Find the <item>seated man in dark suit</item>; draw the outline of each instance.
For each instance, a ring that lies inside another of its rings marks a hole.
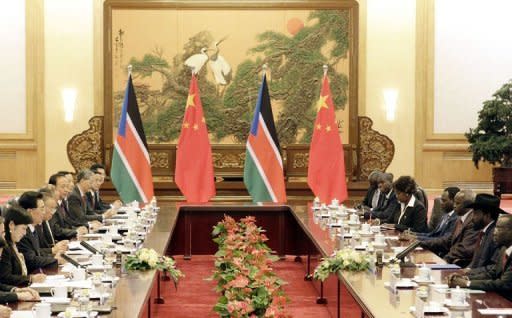
[[[453,264],[463,267],[467,266],[471,261],[473,256],[475,244],[478,236],[478,232],[474,230],[473,215],[472,209],[465,207],[473,203],[474,199],[474,193],[470,190],[461,190],[456,195],[454,201],[454,209],[458,217],[454,230],[450,236],[441,237],[426,241],[421,242],[420,246],[429,250],[441,257],[447,262]]]
[[[457,215],[454,210],[454,201],[455,195],[461,190],[457,187],[447,187],[443,192],[441,198],[441,208],[444,213],[440,223],[433,231],[426,233],[414,233],[413,236],[418,240],[429,240],[437,237],[441,237],[450,235],[455,227],[455,223],[457,219]]]
[[[97,214],[102,214],[104,218],[109,218],[116,214],[121,205],[115,202],[112,207],[105,208],[105,204],[99,196],[99,189],[103,181],[103,176],[99,173],[94,173],[94,174],[91,180],[91,190],[86,193],[86,199],[89,210]]]
[[[508,214],[503,214],[498,218],[494,233],[494,239],[501,248],[499,261],[488,271],[477,271],[471,270],[465,275],[455,274],[450,276],[449,281],[450,288],[458,286],[473,289],[496,292],[512,302],[512,220],[512,215]]]
[[[94,163],[90,168],[90,170],[94,172],[95,174],[99,174],[101,177],[99,180],[99,184],[97,187],[97,189],[93,189],[95,193],[95,199],[97,203],[96,205],[99,209],[103,210],[107,210],[111,208],[111,206],[103,201],[100,195],[99,188],[100,190],[101,186],[104,182],[106,177],[106,173],[105,166],[99,163]],[[120,200],[116,200],[111,204],[114,208],[118,209],[122,206],[122,202]]]
[[[493,238],[494,231],[499,214],[501,210],[499,209],[500,199],[495,196],[487,194],[478,194],[474,204],[470,206],[473,208],[473,218],[474,228],[478,233],[478,238],[475,246],[475,250],[472,262],[467,266],[470,268],[479,268],[494,264],[494,256],[498,249],[497,245]],[[484,204],[478,204],[483,198],[486,203]]]
[[[427,214],[424,205],[413,195],[417,192],[415,180],[409,176],[402,176],[394,182],[393,186],[398,202],[400,203],[386,221],[386,223],[393,224],[396,230],[401,231],[410,230],[414,232],[425,232],[428,230],[427,223]]]
[[[387,220],[390,216],[397,208],[399,205],[395,193],[393,189],[393,175],[390,173],[380,173],[378,177],[378,183],[379,189],[381,193],[381,198],[380,203],[377,207],[373,208],[369,211],[364,213],[364,217],[367,219],[372,219]]]
[[[382,172],[375,170],[368,175],[369,187],[365,196],[362,202],[362,208],[366,210],[369,209],[376,208],[379,204],[379,200],[382,195],[379,189],[379,177]]]
[[[28,272],[31,272],[37,269],[56,265],[58,263],[64,263],[60,256],[61,251],[57,249],[55,257],[51,254],[51,249],[46,251],[41,250],[39,236],[35,228],[36,225],[40,225],[42,223],[45,210],[44,204],[41,193],[33,191],[27,191],[21,195],[18,201],[19,205],[26,210],[32,219],[32,223],[27,226],[26,234],[17,244],[18,249],[24,256]]]
[[[94,173],[87,169],[80,171],[77,175],[77,182],[73,190],[68,197],[68,209],[69,207],[68,216],[75,224],[96,228],[101,226],[100,220],[101,222],[103,220],[103,216],[95,213],[91,210],[88,207],[86,199],[86,193],[91,190],[92,185],[91,184]]]
[[[69,210],[66,198],[69,194],[68,179],[63,173],[56,173],[50,177],[49,184],[55,186],[54,193],[57,204],[56,210],[49,222],[53,235],[56,240],[68,240],[88,232],[87,227],[75,225],[68,215]]]

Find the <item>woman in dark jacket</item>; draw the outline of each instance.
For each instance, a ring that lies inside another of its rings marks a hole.
[[[16,207],[12,206],[6,211],[4,224],[5,232],[5,239],[7,243],[6,247],[3,250],[0,260],[0,282],[11,285],[18,286],[26,286],[33,282],[42,282],[46,279],[46,275],[42,274],[35,274],[29,275],[26,266],[23,255],[18,251],[16,245],[26,233],[27,227],[32,221],[31,217],[20,207]]]

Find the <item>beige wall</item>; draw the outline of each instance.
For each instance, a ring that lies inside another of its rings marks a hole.
[[[93,39],[94,29],[93,4],[94,0],[44,0],[44,8],[45,30],[44,36],[45,46],[45,96],[46,110],[45,114],[46,130],[46,156],[47,160],[45,170],[46,177],[59,170],[72,170],[66,154],[66,143],[74,135],[88,128],[88,119],[94,115],[94,63],[93,59],[94,51]],[[75,116],[73,122],[64,122],[64,112],[61,92],[62,88],[73,88],[77,90],[77,96]]]
[[[366,39],[360,42],[367,47],[360,49],[361,63],[366,63],[364,67],[360,68],[360,75],[363,81],[365,95],[362,100],[365,104],[359,114],[373,118],[375,129],[391,138],[395,145],[395,156],[388,170],[396,175],[414,175],[414,154],[411,150],[414,146],[414,138],[415,92],[414,88],[415,68],[415,21],[416,12],[415,1],[405,0],[367,0],[361,2],[361,23],[365,24],[361,29],[360,37]],[[396,116],[395,121],[387,121],[384,105],[383,89],[387,88],[398,89],[398,96]]]

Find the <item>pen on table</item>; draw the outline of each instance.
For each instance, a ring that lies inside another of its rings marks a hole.
[[[43,270],[41,269],[43,268],[39,268],[39,273],[44,274]]]

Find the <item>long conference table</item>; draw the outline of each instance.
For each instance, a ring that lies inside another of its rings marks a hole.
[[[306,205],[245,205],[235,204],[185,205],[176,204],[162,206],[156,223],[144,242],[144,247],[154,248],[158,253],[173,255],[184,255],[186,259],[191,259],[195,255],[210,255],[215,253],[217,249],[211,238],[212,227],[227,214],[237,219],[249,215],[256,217],[257,224],[265,230],[269,239],[268,244],[279,256],[294,255],[297,262],[302,262],[304,269],[304,279],[311,281],[318,293],[317,305],[326,307],[331,317],[354,317],[354,312],[360,312],[360,317],[382,317],[386,318],[413,317],[409,309],[414,305],[415,289],[399,289],[395,293],[383,285],[390,279],[389,266],[377,267],[375,271],[354,272],[341,272],[336,275],[332,275],[323,283],[312,279],[314,268],[320,262],[321,258],[332,254],[337,243],[332,236],[315,221],[312,210]],[[112,303],[114,309],[107,317],[152,317],[152,307],[163,301],[160,297],[159,289],[162,282],[159,274],[153,271],[132,274],[123,274],[117,285],[115,295]],[[458,317],[470,318],[485,317],[478,312],[478,308],[512,308],[512,303],[495,293],[489,292],[481,294],[472,294],[469,300],[471,306],[470,310],[458,313]],[[415,263],[443,264],[444,261],[428,251],[416,250],[410,256]],[[441,282],[453,271],[447,270],[433,270],[434,281]],[[401,277],[415,277],[416,268],[402,268]],[[18,303],[13,309],[29,309],[33,303]],[[350,315],[346,311],[350,307]]]

